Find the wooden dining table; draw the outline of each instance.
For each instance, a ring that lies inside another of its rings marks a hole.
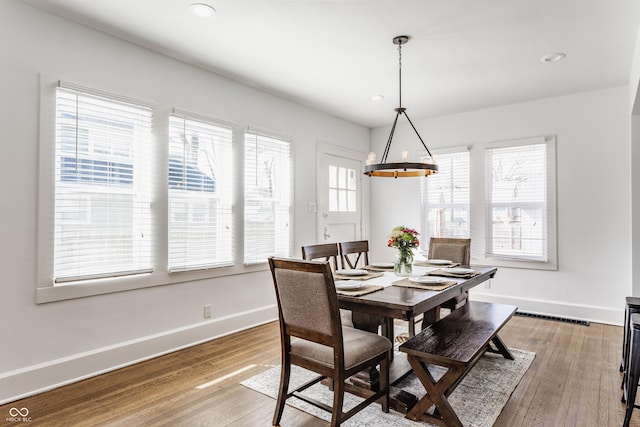
[[[427,290],[408,287],[393,286],[393,282],[404,279],[395,275],[392,271],[386,272],[381,276],[367,280],[367,284],[384,286],[381,290],[360,296],[349,296],[338,293],[338,297],[340,308],[353,311],[352,317],[354,326],[360,329],[376,332],[382,322],[382,333],[393,342],[394,338],[394,319],[400,319],[408,322],[408,330],[410,338],[415,333],[414,326],[416,317],[423,315],[424,323],[429,324],[436,321],[437,307],[446,301],[479,285],[494,277],[497,271],[497,267],[481,266],[468,266],[478,274],[470,278],[458,277],[447,277],[447,280],[456,281],[455,285],[443,290]],[[412,370],[404,355],[395,353],[391,364],[390,375],[390,384],[394,385],[409,374]],[[401,390],[392,391],[391,396],[393,405],[396,410],[405,411],[415,403],[415,396],[408,395]],[[414,267],[413,272],[414,276],[424,275],[433,272],[437,267]],[[367,385],[363,383],[367,381],[361,378],[361,385],[371,389],[376,387],[376,373],[372,371]]]

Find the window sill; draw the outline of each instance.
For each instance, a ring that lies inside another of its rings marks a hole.
[[[557,261],[553,260],[547,261],[519,260],[490,256],[485,256],[484,260],[484,264],[499,267],[537,270],[558,271],[558,266]]]
[[[247,266],[233,266],[206,270],[186,271],[172,273],[164,272],[156,272],[131,276],[70,282],[53,286],[39,286],[36,290],[36,303],[40,304],[87,297],[167,285],[174,285],[192,281],[212,279],[222,277],[264,271],[268,270],[268,263],[261,263]]]

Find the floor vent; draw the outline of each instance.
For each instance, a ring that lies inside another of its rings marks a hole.
[[[574,319],[552,316],[533,313],[523,312],[516,311],[515,315],[519,316],[535,318],[562,322],[582,325],[585,326],[591,326],[589,321]]]

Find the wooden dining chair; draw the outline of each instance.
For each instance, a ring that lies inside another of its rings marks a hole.
[[[339,249],[341,264],[341,268],[345,269],[350,268],[348,269],[362,268],[369,264],[368,251],[369,253],[369,245],[368,240],[362,240],[358,241],[339,242]]]
[[[328,261],[334,273],[338,268],[339,247],[337,243],[332,243],[330,244],[318,244],[302,246],[302,258],[305,260],[319,260]],[[341,317],[343,325],[346,326],[354,327],[352,311],[341,309]]]
[[[467,238],[441,238],[431,237],[429,243],[428,259],[445,259],[463,265],[468,266],[470,262],[470,251],[471,239]]]
[[[441,238],[431,237],[429,243],[428,259],[444,259],[466,266],[470,265],[470,253],[471,239],[467,238]],[[468,300],[468,293],[462,293],[442,304],[439,308],[445,308],[453,311],[465,305]],[[436,318],[440,318],[439,309]]]
[[[306,260],[322,260],[329,261],[332,269],[335,272],[338,268],[339,247],[337,243],[332,243],[328,244],[318,244],[302,246],[302,258]]]
[[[441,238],[431,237],[429,243],[428,259],[442,259],[451,261],[463,265],[469,265],[470,261],[470,247],[471,239],[463,238]],[[433,317],[418,316],[415,320],[413,329],[409,329],[409,336],[415,328],[415,325],[422,323],[421,329],[426,328],[434,319],[437,320],[442,317],[441,310],[443,308],[453,311],[462,307],[468,302],[468,295],[466,292],[458,295],[454,298],[449,299],[435,309],[435,313]],[[408,334],[402,334],[397,337],[398,341],[403,342],[408,338]]]
[[[284,259],[271,257],[269,262],[276,294],[281,338],[281,374],[273,425],[279,425],[287,398],[294,396],[312,405],[331,413],[331,426],[337,426],[373,402],[380,401],[383,412],[389,412],[389,355],[392,345],[388,339],[373,333],[341,326],[337,295],[329,262]],[[345,380],[363,370],[374,368],[379,365],[380,370],[379,389],[371,391],[368,397],[347,412],[343,411],[344,394],[346,390]],[[303,391],[326,378],[331,379],[333,384],[333,405],[329,406],[306,395]],[[320,375],[289,393],[289,383],[291,375],[291,365],[296,365]]]

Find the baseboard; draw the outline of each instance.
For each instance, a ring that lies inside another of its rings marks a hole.
[[[470,299],[479,301],[509,304],[518,306],[518,311],[538,314],[599,323],[621,326],[624,321],[624,307],[617,309],[606,307],[561,303],[553,301],[524,298],[512,296],[498,295],[474,290],[470,294]]]
[[[270,305],[264,307],[185,327],[95,350],[62,358],[0,374],[0,405],[4,404],[114,370],[227,335],[278,319],[276,305]]]

